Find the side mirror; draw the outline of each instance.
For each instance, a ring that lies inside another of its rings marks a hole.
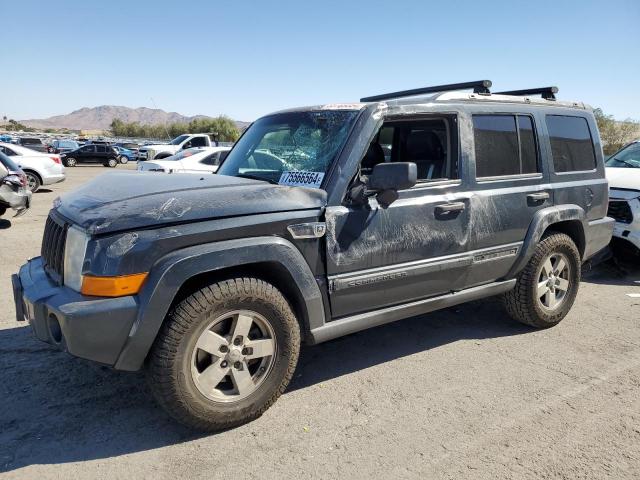
[[[375,165],[371,174],[368,179],[367,188],[369,191],[376,192],[376,198],[379,204],[385,209],[399,197],[396,191],[413,187],[417,182],[417,167],[415,163],[409,162],[396,162],[394,163],[382,163]]]

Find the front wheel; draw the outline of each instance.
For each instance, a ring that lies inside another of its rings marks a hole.
[[[235,278],[210,285],[194,293],[175,306],[168,315],[151,351],[147,364],[147,376],[154,396],[165,410],[177,420],[191,427],[208,431],[215,431],[240,425],[258,417],[274,403],[289,383],[297,362],[300,345],[300,331],[298,323],[286,299],[273,285],[255,278]]]
[[[581,262],[579,252],[574,242],[568,235],[561,233],[553,233],[544,237],[537,246],[530,261],[518,277],[515,288],[511,291],[504,294],[504,303],[507,311],[511,317],[520,322],[538,328],[547,328],[558,324],[567,314],[575,301],[581,276]]]
[[[114,168],[117,166],[118,162],[116,158],[109,158],[103,165],[106,167]]]
[[[77,161],[75,158],[71,157],[66,157],[68,158],[64,158],[63,161],[65,167],[74,167],[77,165]]]
[[[125,155],[121,155],[119,158],[119,163],[125,165],[123,164],[127,164],[129,160]]]

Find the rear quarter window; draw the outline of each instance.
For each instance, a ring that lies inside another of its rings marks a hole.
[[[565,172],[593,170],[596,166],[596,161],[592,137],[586,118],[582,117],[553,115],[546,115],[546,122],[550,141],[555,172]]]

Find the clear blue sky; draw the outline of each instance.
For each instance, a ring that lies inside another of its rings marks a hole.
[[[0,79],[0,114],[19,119],[38,118],[104,104],[154,107],[151,97],[159,108],[184,114],[226,114],[238,120],[251,120],[266,113],[291,106],[358,100],[361,96],[421,86],[489,78],[497,89],[559,85],[561,98],[583,100],[619,118],[640,118],[640,0],[574,1],[439,1],[262,1],[108,1],[24,0],[2,2],[0,34],[4,63]]]

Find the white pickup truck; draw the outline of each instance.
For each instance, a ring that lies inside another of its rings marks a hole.
[[[166,144],[155,144],[142,146],[138,151],[136,158],[137,161],[142,161],[167,158],[177,153],[178,151],[196,147],[215,147],[217,143],[210,139],[209,135],[205,134],[184,134],[175,138]]]

